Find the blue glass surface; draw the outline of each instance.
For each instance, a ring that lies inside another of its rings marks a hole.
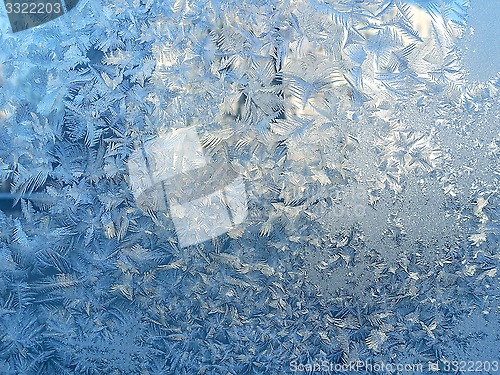
[[[191,1],[123,0],[64,1],[64,13],[55,17],[43,1],[43,22],[18,24],[15,0],[0,8],[0,375],[109,374],[359,374],[500,373],[500,287],[499,283],[500,239],[500,43],[496,40],[500,1],[430,0]]]

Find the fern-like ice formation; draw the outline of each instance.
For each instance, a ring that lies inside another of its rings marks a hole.
[[[308,364],[325,359],[338,364],[356,361],[423,363],[451,360],[498,360],[499,280],[499,77],[479,83],[468,80],[462,65],[461,37],[466,33],[468,4],[462,0],[220,1],[82,0],[74,11],[42,26],[13,35],[1,16],[0,88],[0,374],[274,374],[290,372],[290,363]],[[208,159],[235,163],[245,176],[248,199],[248,219],[225,235],[195,246],[180,248],[168,211],[141,211],[130,188],[127,160],[137,147],[160,134],[184,126],[197,126]]]

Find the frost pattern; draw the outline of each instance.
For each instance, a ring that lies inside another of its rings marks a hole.
[[[486,82],[468,82],[463,70],[460,42],[467,24],[467,3],[460,0],[364,1],[181,1],[80,1],[76,9],[62,18],[19,34],[12,34],[2,17],[0,63],[0,374],[275,374],[290,371],[290,361],[307,364],[324,358],[336,363],[364,360],[415,363],[461,359],[498,359],[498,300],[500,88],[499,75]],[[248,219],[225,235],[196,246],[180,248],[169,212],[143,212],[133,197],[126,162],[135,149],[162,133],[178,127],[196,126],[208,157],[214,162],[232,162],[243,172],[248,195]]]

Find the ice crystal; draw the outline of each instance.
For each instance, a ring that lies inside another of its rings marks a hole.
[[[0,374],[277,374],[291,371],[291,363],[304,364],[325,360],[338,365],[360,361],[424,364],[458,360],[498,360],[498,328],[500,83],[498,74],[478,80],[471,74],[469,4],[462,0],[222,1],[83,0],[69,13],[29,30],[13,33],[4,14],[0,22],[0,360]],[[212,240],[183,247],[173,218],[180,213],[145,205],[137,197],[130,168],[138,151],[176,129],[195,127],[208,164],[232,163],[244,179],[248,210],[246,219]]]

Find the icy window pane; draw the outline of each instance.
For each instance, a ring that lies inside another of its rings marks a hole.
[[[11,0],[4,0],[0,20],[0,374],[155,374],[450,373],[467,372],[496,373],[499,367],[500,111],[500,53],[497,38],[498,1],[434,0],[197,1],[97,0],[59,2],[65,12],[56,17],[26,13]]]

